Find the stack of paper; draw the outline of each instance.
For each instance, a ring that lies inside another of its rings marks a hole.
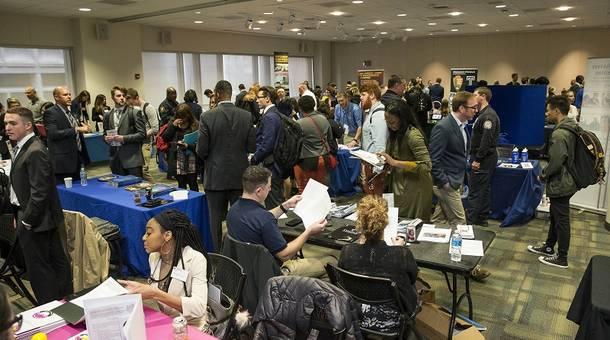
[[[337,206],[333,204],[333,206],[330,211],[330,215],[333,217],[339,218],[343,218],[354,213],[355,212],[357,208],[357,204],[355,202],[354,204]]]
[[[398,208],[391,207],[388,211],[388,224],[384,230],[384,239],[387,245],[393,245],[393,238],[397,237],[398,223]]]
[[[350,151],[351,154],[360,159],[374,166],[383,166],[384,161],[379,158],[376,154],[372,153],[362,150],[356,150],[354,151]]]
[[[331,202],[330,197],[328,194],[328,187],[310,178],[302,194],[302,199],[297,204],[294,209],[294,213],[302,219],[303,225],[307,228],[314,223],[325,219],[329,213],[331,208]]]
[[[451,229],[437,228],[434,225],[424,224],[421,229],[418,237],[418,241],[423,241],[439,243],[448,243],[451,235]]]
[[[61,317],[51,311],[53,309],[63,304],[59,301],[53,301],[48,303],[21,313],[23,317],[23,322],[19,331],[15,334],[17,340],[26,339],[30,339],[35,334],[39,332],[48,333],[65,325],[66,325],[66,321]]]
[[[483,244],[481,240],[464,240],[463,238],[462,242],[461,255],[474,256],[483,257],[484,255]],[[451,250],[451,245],[449,245],[449,254]]]
[[[475,239],[473,227],[472,225],[457,225],[456,228],[457,230],[460,234],[463,239]]]
[[[129,340],[133,339],[142,340],[146,340],[146,333],[142,299],[140,294],[134,294],[107,298],[86,299],[84,302],[84,308],[89,339],[94,340]]]

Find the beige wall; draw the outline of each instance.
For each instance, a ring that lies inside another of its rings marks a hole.
[[[442,77],[444,86],[448,84],[450,67],[475,67],[479,69],[479,79],[484,79],[491,83],[498,79],[502,85],[510,81],[510,73],[517,72],[521,76],[537,76],[545,75],[550,79],[551,85],[559,89],[569,86],[570,80],[579,74],[585,74],[587,57],[610,57],[610,45],[608,41],[610,34],[610,29],[583,29],[581,30],[560,30],[541,32],[515,33],[463,36],[414,38],[406,41],[384,41],[380,46],[375,42],[353,43],[332,43],[332,78],[340,84],[356,79],[356,70],[361,69],[362,61],[371,59],[373,68],[384,68],[387,75],[400,74],[408,78],[420,75],[426,80]]]

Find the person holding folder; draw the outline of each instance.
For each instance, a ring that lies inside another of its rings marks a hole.
[[[144,247],[149,256],[149,263],[151,271],[147,284],[134,281],[118,280],[131,294],[141,294],[143,299],[151,299],[157,302],[160,311],[169,316],[174,317],[182,314],[187,320],[188,324],[203,330],[207,329],[207,308],[208,290],[207,279],[208,275],[207,254],[201,243],[199,235],[186,214],[174,209],[169,209],[158,214],[148,221],[143,239]]]
[[[176,113],[175,119],[169,123],[162,137],[170,146],[168,152],[168,175],[175,176],[180,188],[186,189],[188,184],[190,190],[194,191],[198,191],[197,175],[197,162],[196,151],[198,124],[191,111],[189,105],[183,103],[178,106]]]

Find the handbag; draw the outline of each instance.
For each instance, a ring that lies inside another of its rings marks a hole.
[[[221,302],[219,303],[209,298],[207,304],[207,318],[208,326],[207,333],[211,334],[221,339],[225,334],[229,325],[232,311],[236,303],[225,294],[221,292]]]
[[[327,153],[327,158],[325,158],[325,163],[328,169],[335,169],[338,165],[338,161],[335,155],[332,154],[328,145],[328,141],[324,139],[321,130],[318,125],[315,121],[311,116],[307,117],[310,118],[318,131],[319,134],[324,147]]]

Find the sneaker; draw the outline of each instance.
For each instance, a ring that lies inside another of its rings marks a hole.
[[[547,246],[546,243],[542,242],[541,244],[540,242],[538,246],[528,245],[527,249],[531,252],[537,254],[548,256],[554,255],[554,251],[553,248]]]
[[[557,267],[562,268],[568,268],[568,263],[566,258],[559,257],[558,255],[554,255],[550,256],[541,256],[537,259],[542,263],[548,265]]]
[[[482,268],[482,267],[478,265],[471,271],[470,275],[473,280],[480,282],[482,281],[491,275],[492,274],[488,271]]]

